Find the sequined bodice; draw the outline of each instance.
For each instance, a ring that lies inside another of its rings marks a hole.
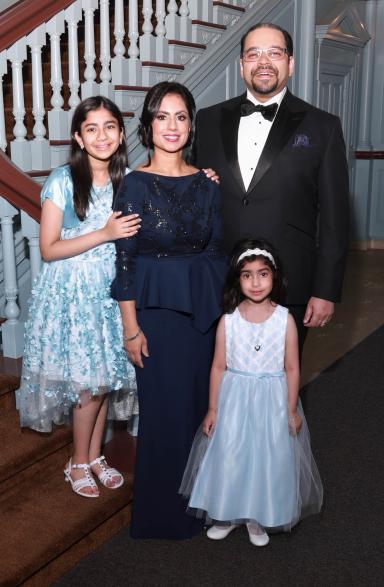
[[[184,257],[193,257],[200,254],[213,254],[221,252],[221,222],[218,186],[208,179],[202,171],[192,175],[179,177],[166,177],[146,172],[132,171],[124,180],[113,209],[121,211],[125,214],[138,213],[142,220],[141,228],[135,237],[116,241],[117,254],[116,259],[117,276],[112,291],[116,299],[136,299],[135,286],[138,260],[145,258],[162,259]],[[169,270],[170,265],[164,268],[164,272]],[[175,277],[170,274],[169,278],[174,281]]]
[[[137,238],[131,239],[132,245],[131,250],[139,254],[162,256],[194,253],[205,249],[211,237],[214,221],[219,212],[212,204],[212,185],[203,172],[181,177],[167,177],[145,172],[133,171],[124,181],[116,203],[113,209],[120,210],[125,214],[139,213],[142,219],[141,229]],[[215,242],[210,244],[215,247]]]

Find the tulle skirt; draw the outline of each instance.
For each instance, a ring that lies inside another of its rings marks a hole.
[[[288,419],[286,378],[284,372],[272,374],[256,374],[227,370],[223,377],[219,394],[219,403],[216,426],[212,438],[205,437],[201,426],[196,434],[179,492],[189,498],[188,512],[199,517],[204,517],[208,523],[215,521],[238,523],[256,521],[267,529],[288,530],[304,517],[320,511],[323,498],[323,489],[319,474],[312,455],[308,427],[299,401],[298,412],[302,418],[302,426],[298,434],[290,429]]]

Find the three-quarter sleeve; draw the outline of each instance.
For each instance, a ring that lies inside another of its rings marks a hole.
[[[115,241],[116,251],[116,275],[111,287],[111,296],[118,301],[132,300],[136,299],[136,268],[139,245],[139,232],[136,235]],[[121,211],[124,216],[136,213],[141,214],[143,206],[143,186],[138,185],[137,181],[133,175],[129,174],[124,179],[116,199],[114,206],[114,211]]]

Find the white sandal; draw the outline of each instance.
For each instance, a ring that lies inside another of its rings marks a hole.
[[[106,488],[111,489],[116,489],[122,486],[124,482],[124,479],[120,472],[113,468],[108,466],[105,458],[103,455],[90,462],[90,467],[97,465],[100,467],[101,471],[100,473],[93,472],[97,476],[99,480]],[[114,477],[119,477],[119,480],[115,482],[113,480]],[[113,485],[108,484],[108,482],[114,482]]]
[[[72,464],[72,460],[70,459],[68,464],[64,471],[65,481],[70,483],[73,491],[77,494],[83,497],[92,498],[99,497],[99,492],[95,493],[87,493],[81,491],[87,487],[94,489],[98,489],[95,481],[91,473],[90,464]],[[83,469],[85,476],[77,480],[73,480],[71,474],[71,469]]]

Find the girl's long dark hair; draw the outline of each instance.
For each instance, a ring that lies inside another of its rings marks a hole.
[[[166,95],[173,94],[180,96],[184,103],[188,112],[191,128],[185,148],[191,147],[186,154],[186,160],[188,164],[191,159],[192,147],[195,134],[195,122],[196,108],[193,96],[186,86],[176,82],[170,82],[164,81],[153,86],[148,92],[145,99],[138,129],[138,136],[143,146],[147,148],[148,160],[146,166],[150,165],[151,159],[150,152],[153,147],[152,123],[158,112],[162,101]]]
[[[275,303],[283,303],[285,298],[285,287],[280,259],[271,244],[264,240],[254,239],[245,239],[238,242],[231,253],[229,269],[224,287],[223,306],[224,313],[233,313],[237,306],[245,299],[240,287],[240,276],[241,270],[247,262],[253,261],[257,259],[262,259],[271,270],[273,275],[273,286],[269,298]],[[239,263],[238,260],[240,255],[249,249],[255,249],[258,248],[269,252],[273,256],[276,266],[276,268],[268,257],[261,255],[253,255],[245,257]]]
[[[117,150],[111,157],[108,170],[113,187],[113,193],[115,197],[128,165],[127,148],[125,137],[125,133],[123,117],[119,109],[112,101],[105,97],[101,96],[95,96],[83,100],[77,107],[73,115],[71,127],[71,145],[70,150],[69,163],[73,184],[73,194],[74,208],[77,215],[80,220],[84,220],[88,211],[89,205],[92,200],[91,190],[92,186],[92,173],[87,152],[80,147],[75,138],[76,131],[81,137],[81,125],[86,119],[89,112],[103,108],[110,112],[113,117],[117,120],[119,128],[123,131],[123,135],[122,140]]]

